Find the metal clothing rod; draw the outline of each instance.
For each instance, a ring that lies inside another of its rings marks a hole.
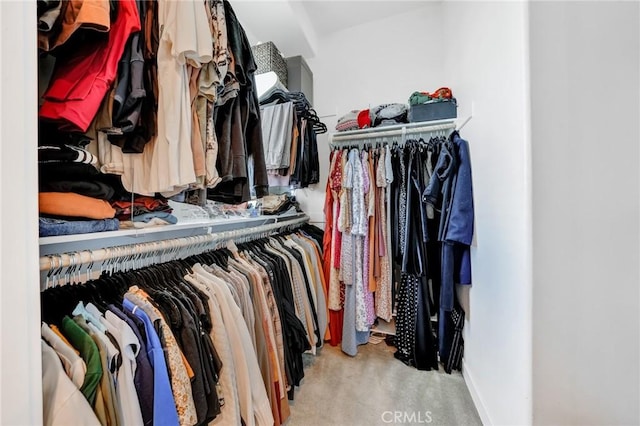
[[[54,254],[40,257],[40,271],[48,271],[54,275],[60,274],[64,268],[80,269],[81,265],[90,264],[89,269],[96,263],[108,263],[107,267],[121,261],[135,269],[143,265],[166,262],[217,249],[229,241],[244,242],[270,235],[275,231],[291,229],[309,221],[309,217],[305,215],[296,219],[277,222],[271,224],[240,229],[213,234],[207,234],[126,245],[95,250],[86,250],[75,252]]]
[[[456,130],[458,131],[462,130],[463,127],[472,119],[473,115],[469,115],[457,128]]]
[[[354,141],[396,136],[403,136],[425,133],[431,133],[446,130],[450,130],[455,128],[455,123],[451,122],[444,124],[414,127],[403,126],[399,128],[388,130],[384,128],[374,128],[375,130],[365,131],[367,132],[354,131],[359,133],[347,134],[333,135],[332,138],[331,143],[336,145],[340,143]]]
[[[434,121],[427,125],[423,123],[410,123],[406,124],[371,128],[359,130],[347,131],[331,135],[331,146],[336,147],[341,147],[343,143],[357,141],[365,142],[380,138],[391,137],[401,137],[403,143],[407,136],[425,133],[432,133],[440,131],[453,130],[459,131],[472,119],[473,115],[469,115],[458,127],[452,120],[442,120]]]

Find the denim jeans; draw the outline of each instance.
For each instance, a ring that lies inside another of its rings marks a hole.
[[[133,217],[133,222],[148,222],[154,218],[158,218],[163,220],[171,224],[177,223],[177,218],[171,214],[167,212],[158,211],[156,212],[150,212],[134,216]]]
[[[119,230],[119,221],[116,219],[90,220],[69,221],[65,220],[40,217],[39,220],[39,231],[40,237],[79,234]]]

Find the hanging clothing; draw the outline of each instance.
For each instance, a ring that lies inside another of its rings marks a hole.
[[[342,325],[342,348],[345,353],[355,356],[358,344],[366,343],[369,330],[376,318],[390,322],[396,313],[396,357],[407,364],[423,370],[438,369],[438,356],[447,366],[459,366],[463,347],[461,336],[462,312],[458,306],[454,316],[455,283],[470,283],[469,247],[473,231],[473,209],[468,145],[455,132],[449,140],[433,138],[427,142],[410,140],[402,145],[395,143],[379,148],[351,148],[331,152],[325,213],[329,219],[325,241],[331,252],[325,259],[325,274],[329,275],[328,306],[330,310],[345,309]],[[436,328],[432,324],[433,318],[437,318]],[[454,355],[449,361],[452,346]]]
[[[252,189],[258,198],[268,194],[268,183],[262,137],[259,107],[254,74],[257,68],[247,37],[229,2],[224,1],[225,19],[230,52],[233,59],[228,68],[225,86],[225,90],[232,89],[236,95],[230,98],[222,96],[217,99],[214,117],[218,144],[217,161],[221,182],[214,188],[208,190],[208,198],[224,202],[237,203],[249,201]],[[249,168],[252,170],[253,182],[249,180]]]
[[[86,372],[86,365],[82,358],[79,355],[67,341],[63,340],[63,337],[55,333],[49,326],[49,325],[43,322],[41,328],[41,334],[44,341],[56,351],[56,353],[62,362],[65,372],[71,381],[79,388],[82,386]]]
[[[454,132],[442,147],[434,171],[434,176],[429,185],[424,191],[423,197],[426,202],[432,205],[442,199],[442,212],[439,224],[438,239],[442,244],[441,277],[442,281],[440,299],[440,316],[447,319],[454,308],[455,290],[455,284],[471,284],[470,246],[473,238],[473,219],[474,215],[471,170],[468,142],[461,138],[458,132]],[[443,359],[448,360],[455,326],[451,321],[440,321],[439,326],[439,350]]]
[[[325,269],[325,278],[328,284],[328,290],[327,305],[329,309],[330,343],[333,347],[340,344],[342,339],[343,317],[342,303],[344,299],[344,287],[339,278],[341,238],[342,234],[339,230],[338,222],[340,207],[340,195],[342,188],[342,151],[335,151],[333,155],[330,167],[330,173],[327,182],[327,194],[331,195],[325,199],[326,206],[331,213],[325,216],[327,223],[325,231],[325,243],[323,264]],[[329,225],[329,216],[332,220]],[[331,200],[331,204],[327,203]]]
[[[43,425],[61,426],[80,423],[84,425],[99,426],[99,422],[91,407],[78,388],[65,374],[56,352],[43,341],[41,341],[42,353],[42,370],[43,376],[42,380],[43,402]]]
[[[147,348],[150,362],[153,367],[153,424],[175,424],[179,422],[178,415],[169,379],[168,370],[164,355],[164,350],[159,337],[155,329],[150,316],[142,309],[129,300],[125,299],[122,301],[123,309],[131,315],[134,315],[142,321],[145,329],[140,329],[140,332],[144,331],[147,338]]]
[[[165,345],[167,364],[171,383],[171,387],[180,424],[195,424],[197,421],[197,417],[194,399],[190,382],[190,377],[192,373],[191,368],[185,361],[184,356],[181,352],[174,335],[161,312],[151,302],[146,292],[136,286],[132,286],[124,297],[144,311],[148,315],[154,318],[159,322],[160,330],[165,341]]]
[[[50,323],[61,323],[71,342],[80,349],[80,357],[68,345],[62,350],[68,371],[78,384],[74,384],[64,371],[65,378],[79,392],[78,383],[82,386],[81,399],[100,424],[207,424],[213,421],[228,424],[265,425],[284,424],[290,416],[289,401],[304,376],[302,354],[320,348],[327,328],[326,285],[319,270],[322,259],[322,231],[309,225],[295,232],[198,255],[183,261],[176,261],[111,276],[103,275],[99,280],[82,285],[55,287],[42,292],[43,319]],[[58,345],[67,345],[51,328],[43,326],[43,335]],[[116,384],[113,393],[108,388],[109,382]],[[66,315],[73,310],[74,319]],[[79,368],[86,364],[86,372]]]
[[[141,30],[140,21],[135,1],[131,0],[124,0],[118,3],[118,12],[115,22],[106,25],[107,35],[90,44],[83,44],[79,49],[75,49],[67,57],[58,59],[49,86],[43,95],[44,101],[39,110],[39,117],[44,120],[53,121],[60,124],[61,128],[83,132],[87,130],[116,76],[118,64],[131,34]],[[66,10],[73,10],[72,6]],[[101,14],[105,10],[100,8]]]
[[[375,297],[376,315],[388,322],[392,319],[392,299],[391,289],[392,285],[390,263],[390,251],[388,245],[388,232],[386,208],[387,202],[387,187],[386,170],[387,149],[381,149],[376,170],[376,185],[378,189],[378,202],[375,204],[378,209],[376,236],[377,249],[376,252],[379,257],[380,271],[376,288]]]
[[[196,181],[196,173],[194,169],[192,143],[192,115],[189,85],[190,79],[187,63],[190,67],[198,68],[212,60],[213,52],[210,32],[203,3],[191,1],[158,1],[158,25],[163,29],[157,53],[159,95],[158,100],[158,122],[157,135],[153,141],[145,146],[142,155],[125,155],[125,165],[122,180],[124,186],[128,191],[146,195],[154,195],[157,191],[173,195],[183,190]]]
[[[212,188],[211,197],[235,204],[268,194],[268,182],[261,139],[259,106],[255,90],[255,62],[246,36],[229,3],[221,0],[199,1],[113,1],[63,2],[53,8],[44,3],[39,13],[39,43],[44,50],[55,47],[56,64],[39,112],[42,144],[54,149],[67,145],[75,149],[87,145],[85,161],[92,162],[101,173],[117,175],[118,188],[109,189],[102,179],[86,179],[86,185],[73,184],[56,176],[53,182],[41,181],[43,190],[51,192],[74,192],[114,201],[131,193],[152,196],[158,193],[168,197],[188,190]],[[84,37],[89,31],[105,32],[104,37]],[[57,41],[66,45],[58,49]]]
[[[279,187],[284,186],[292,186],[296,188],[304,188],[319,181],[319,162],[317,142],[317,135],[326,132],[326,126],[320,121],[303,92],[287,92],[277,89],[267,92],[260,101],[262,120],[262,131],[268,167],[270,185]]]

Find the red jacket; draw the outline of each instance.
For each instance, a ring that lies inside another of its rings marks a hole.
[[[58,61],[48,88],[44,95],[44,102],[40,109],[39,114],[42,119],[59,122],[64,130],[86,132],[116,76],[118,67],[118,63],[123,54],[127,41],[132,33],[140,31],[140,20],[137,8],[134,0],[124,0],[117,2],[118,8],[117,18],[111,25],[109,33],[102,39],[94,43],[85,45],[74,54]]]

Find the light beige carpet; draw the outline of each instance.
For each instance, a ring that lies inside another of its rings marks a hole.
[[[462,376],[458,371],[448,376],[442,369],[438,371],[420,371],[406,365],[392,357],[396,349],[383,343],[374,345],[370,343],[359,347],[357,357],[350,357],[342,353],[339,347],[325,346],[317,356],[305,355],[305,378],[300,387],[296,389],[295,399],[292,403],[288,426],[343,425],[426,425],[478,425],[482,424]]]

